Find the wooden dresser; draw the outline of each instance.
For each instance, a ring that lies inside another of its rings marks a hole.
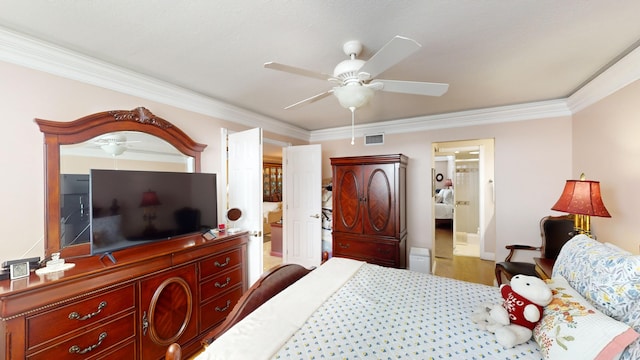
[[[406,268],[406,170],[408,158],[400,154],[354,157],[331,158],[333,174],[333,256],[347,257],[381,265],[400,268]]]
[[[39,276],[34,273],[28,278],[0,281],[0,353],[7,359],[159,359],[163,357],[168,346],[174,342],[180,343],[186,356],[193,354],[201,348],[199,340],[224,319],[247,288],[247,250],[248,234],[244,232],[207,241],[199,234],[113,252],[117,263],[94,256],[65,260],[77,264],[74,268],[61,272]]]

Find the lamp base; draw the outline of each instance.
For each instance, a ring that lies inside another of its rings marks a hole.
[[[584,234],[588,236],[589,237],[594,238],[590,228],[590,217],[589,215],[585,215],[575,214],[574,217],[574,235],[580,234]]]

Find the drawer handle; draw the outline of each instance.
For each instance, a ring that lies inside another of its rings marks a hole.
[[[105,301],[101,301],[103,302],[100,302],[96,311],[92,313],[82,316],[81,317],[79,313],[75,312],[70,313],[68,316],[69,319],[82,321],[87,320],[97,315],[107,306],[107,302]]]
[[[350,246],[350,244],[348,243],[346,244],[342,243],[338,243],[339,246],[344,249],[348,249]]]
[[[390,249],[379,248],[377,249],[379,253],[388,254],[392,253]]]
[[[230,257],[226,257],[226,261],[224,263],[220,263],[217,261],[215,261],[215,266],[220,267],[224,267],[228,265],[230,261]]]
[[[216,306],[215,310],[218,312],[224,312],[230,307],[231,301],[229,300],[227,300],[226,305],[225,307],[221,308],[218,306]]]
[[[76,354],[84,354],[93,350],[99,346],[101,345],[101,344],[107,336],[107,332],[103,332],[99,335],[98,340],[98,342],[83,349],[80,347],[76,345],[71,346],[69,349],[69,353]]]
[[[229,277],[227,277],[225,283],[221,283],[217,282],[215,283],[215,287],[219,288],[223,288],[230,284],[231,278]]]

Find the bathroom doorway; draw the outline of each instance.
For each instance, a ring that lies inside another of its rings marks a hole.
[[[493,261],[495,252],[494,191],[494,139],[480,139],[476,140],[453,141],[433,143],[433,170],[434,175],[433,212],[434,265],[437,266],[438,260],[451,260],[457,257],[469,257]],[[441,265],[447,261],[440,261]]]

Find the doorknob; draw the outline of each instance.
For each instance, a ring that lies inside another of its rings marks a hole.
[[[320,218],[320,215],[318,214],[314,214],[316,215],[310,215],[310,217],[315,218]]]

